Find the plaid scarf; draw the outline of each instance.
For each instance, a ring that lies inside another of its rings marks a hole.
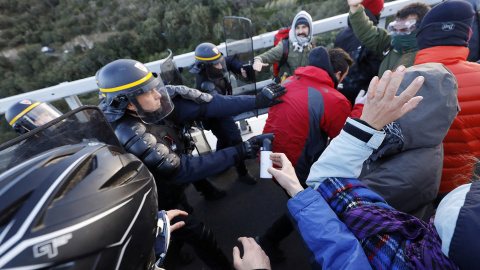
[[[391,207],[379,196],[370,190],[358,180],[338,178],[329,178],[322,183],[317,190],[352,232],[360,241],[370,263],[373,269],[458,269],[450,259],[444,255],[441,249],[441,240],[433,224],[433,217],[428,224],[412,216],[395,210]]]

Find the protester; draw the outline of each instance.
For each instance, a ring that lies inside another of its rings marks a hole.
[[[308,63],[308,57],[310,52],[313,48],[312,41],[313,43],[313,27],[311,15],[304,11],[300,11],[294,18],[292,24],[289,34],[288,43],[289,45],[287,59],[285,63],[279,67],[279,77],[286,77],[294,75],[295,70],[299,67],[306,66]],[[284,46],[282,42],[279,42],[275,47],[260,55],[255,57],[254,60],[253,69],[259,72],[266,66],[280,61],[284,50]]]
[[[381,76],[387,70],[395,70],[400,64],[408,67],[413,65],[418,48],[416,43],[415,36],[418,31],[418,27],[426,13],[430,10],[429,6],[420,2],[413,2],[399,9],[395,15],[395,21],[389,24],[386,30],[375,26],[373,24],[365,13],[364,5],[360,5],[364,0],[348,0],[348,4],[350,8],[349,18],[356,36],[363,45],[383,56],[383,59],[379,67],[378,76]]]
[[[360,117],[363,106],[363,92],[359,97],[352,112],[350,102],[339,92],[335,88],[347,74],[352,61],[348,54],[340,48],[326,50],[324,47],[317,47],[310,53],[308,66],[299,68],[295,71],[295,75],[286,79],[283,83],[288,92],[281,98],[284,102],[270,109],[263,133],[274,133],[273,152],[284,152],[292,162],[301,183],[305,184],[311,165],[316,161],[327,145],[329,138],[333,138],[339,134],[348,116]],[[281,262],[286,258],[278,247],[279,243],[292,232],[293,228],[286,215],[281,215],[262,236],[256,238],[273,263]]]
[[[462,211],[476,210],[480,208],[480,203],[474,194],[480,190],[478,182],[459,190],[445,198],[438,210],[440,215],[433,219],[428,224],[411,216],[395,210],[380,197],[359,181],[355,180],[360,171],[362,163],[383,141],[385,134],[381,129],[387,124],[401,117],[415,108],[422,99],[421,95],[413,97],[422,85],[424,78],[411,76],[406,80],[412,83],[398,97],[395,94],[406,71],[402,66],[393,74],[388,70],[380,81],[375,77],[370,85],[361,119],[349,119],[341,133],[327,148],[319,159],[313,166],[307,182],[309,186],[305,191],[295,176],[292,166],[283,154],[272,154],[271,158],[281,169],[270,168],[269,171],[293,198],[289,200],[288,206],[291,219],[309,254],[312,268],[339,269],[353,268],[358,269],[408,269],[457,269],[456,263],[462,269],[473,269],[480,262],[476,255],[478,247],[476,216]]]
[[[427,79],[417,94],[423,96],[423,100],[413,112],[400,118],[384,127],[386,137],[380,147],[364,162],[361,173],[358,179],[385,200],[394,208],[423,220],[428,221],[433,212],[435,199],[440,185],[443,163],[443,148],[442,143],[458,111],[457,95],[458,91],[457,82],[454,75],[443,65],[436,63],[429,63],[408,68],[408,73],[404,81],[410,77],[424,75]],[[402,85],[400,89],[407,88]]]
[[[334,47],[338,47],[341,48],[348,53],[354,62],[347,75],[337,89],[352,103],[353,105],[358,94],[361,90],[366,90],[372,78],[378,74],[381,61],[380,55],[368,48],[358,40],[354,33],[350,19],[347,17],[347,22],[348,26],[340,31],[336,37]],[[384,2],[383,0],[365,0],[361,3],[365,8],[365,13],[374,26],[377,26],[379,19],[379,15],[383,8]]]
[[[467,1],[454,0],[447,0],[434,7],[425,17],[420,26],[417,36],[417,42],[420,50],[415,60],[415,65],[432,62],[444,64],[455,76],[458,84],[458,101],[461,109],[451,126],[443,142],[444,150],[444,158],[442,176],[437,203],[449,192],[458,186],[467,183],[472,177],[476,161],[480,155],[480,113],[479,109],[480,103],[480,92],[477,88],[480,84],[480,64],[465,61],[469,52],[468,43],[471,32],[471,28],[475,13],[471,5]]]

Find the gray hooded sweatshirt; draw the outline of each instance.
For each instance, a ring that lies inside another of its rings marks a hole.
[[[387,135],[381,146],[364,162],[362,172],[359,179],[375,192],[382,196],[388,203],[396,209],[425,220],[429,219],[433,210],[433,202],[437,195],[440,183],[443,164],[443,149],[442,142],[459,109],[457,97],[458,87],[455,77],[446,67],[438,63],[428,63],[408,68],[397,95],[406,89],[413,79],[420,75],[425,77],[425,82],[417,94],[424,97],[415,110],[407,114],[384,128]]]

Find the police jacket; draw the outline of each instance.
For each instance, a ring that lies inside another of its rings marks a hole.
[[[216,95],[212,97],[211,102],[200,104],[179,95],[173,98],[174,110],[166,119],[156,124],[145,124],[137,117],[126,114],[121,118],[111,124],[119,140],[127,151],[133,154],[142,160],[154,176],[158,187],[160,208],[165,209],[175,206],[184,189],[184,185],[178,185],[200,180],[212,175],[218,174],[238,162],[238,153],[232,146],[207,155],[192,156],[189,150],[191,138],[185,137],[182,124],[200,117],[213,117],[220,114],[232,116],[255,108],[255,96],[228,96]],[[164,198],[162,203],[162,194]]]
[[[415,61],[415,65],[430,62],[435,62],[444,64],[455,76],[458,83],[458,101],[461,109],[452,124],[443,142],[444,150],[444,158],[442,176],[439,193],[448,193],[457,186],[464,184],[469,181],[472,176],[475,162],[477,162],[480,155],[480,93],[479,89],[480,81],[480,64],[466,61],[469,49],[461,46],[437,46],[420,50]]]

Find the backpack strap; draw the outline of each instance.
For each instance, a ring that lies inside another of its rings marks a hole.
[[[282,57],[278,63],[277,69],[279,73],[279,71],[281,66],[285,64],[287,61],[289,50],[288,37],[286,37],[282,39],[283,47]]]
[[[388,55],[390,51],[394,48],[392,44],[390,42],[389,44],[382,53],[382,60]]]

